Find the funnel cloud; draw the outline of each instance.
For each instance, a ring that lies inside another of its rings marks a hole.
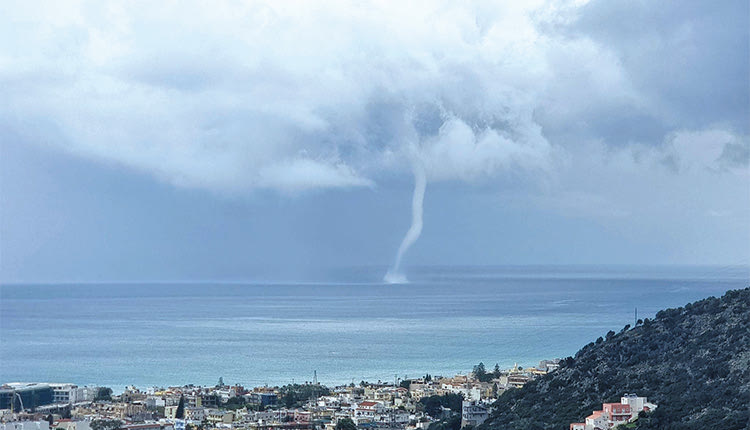
[[[421,162],[416,162],[413,167],[414,177],[415,182],[412,200],[412,219],[411,224],[399,247],[394,263],[384,277],[384,281],[388,283],[404,283],[408,282],[407,278],[401,271],[401,264],[403,257],[406,252],[420,236],[423,226],[423,205],[426,186],[426,176],[424,168]]]

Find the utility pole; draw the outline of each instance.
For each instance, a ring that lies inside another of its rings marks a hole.
[[[313,402],[310,413],[310,417],[312,428],[314,430],[316,429],[315,416],[315,411],[317,407],[317,391],[318,385],[317,374],[317,370],[314,370],[314,372],[312,396]]]

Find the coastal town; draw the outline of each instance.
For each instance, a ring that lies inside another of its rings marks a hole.
[[[341,385],[330,388],[319,383],[316,374],[310,382],[271,387],[267,386],[248,388],[238,384],[225,384],[221,377],[215,386],[186,386],[138,388],[130,385],[120,393],[114,393],[110,387],[81,386],[71,383],[7,383],[0,386],[0,430],[208,430],[212,429],[285,430],[427,429],[434,423],[448,423],[448,428],[471,428],[482,424],[492,411],[492,404],[505,391],[519,388],[539,376],[555,371],[559,365],[559,360],[542,360],[536,367],[524,368],[517,366],[502,371],[497,364],[493,370],[487,370],[481,362],[469,374],[447,377],[426,375],[415,378]],[[571,423],[571,430],[607,429],[632,419],[642,410],[656,407],[641,397],[626,395],[620,404],[606,404],[583,423]]]
[[[460,427],[480,425],[487,418],[494,400],[505,391],[520,387],[537,377],[555,371],[560,360],[542,360],[536,367],[525,368],[517,366],[502,371],[498,366],[488,371],[481,362],[467,375],[460,374],[450,377],[426,375],[416,378],[354,383],[329,388],[319,383],[316,374],[310,382],[271,387],[267,386],[248,388],[238,384],[225,384],[222,379],[213,387],[189,385],[184,386],[139,388],[130,385],[116,395],[110,387],[79,386],[72,383],[7,383],[0,386],[0,430],[198,430],[221,429],[263,430],[282,429],[310,429],[343,430],[382,428],[395,429],[426,429],[433,423],[448,419],[460,420]]]

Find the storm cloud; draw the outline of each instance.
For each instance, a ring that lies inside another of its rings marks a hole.
[[[116,162],[151,173],[175,185],[220,190],[267,188],[295,191],[313,188],[374,186],[382,169],[407,172],[416,146],[431,180],[473,180],[509,166],[545,166],[551,145],[564,147],[584,139],[598,139],[609,145],[660,144],[674,131],[721,127],[738,136],[747,136],[748,99],[747,12],[747,2],[668,2],[594,2],[517,4],[420,2],[399,6],[387,3],[235,2],[160,4],[82,2],[72,5],[7,2],[3,8],[2,87],[4,120],[25,135],[46,127],[49,142],[79,155]]]
[[[638,219],[657,221],[668,215],[651,203],[683,192],[683,188],[703,189],[709,196],[695,212],[724,215],[741,235],[748,235],[747,227],[737,227],[748,214],[749,100],[748,2],[744,1],[536,1],[526,2],[450,1],[392,2],[229,1],[203,2],[2,2],[0,12],[0,144],[27,145],[51,154],[62,153],[103,166],[116,166],[179,189],[204,191],[216,195],[245,196],[265,192],[299,196],[327,190],[358,190],[366,194],[410,179],[417,160],[429,184],[467,184],[482,193],[529,194],[514,203],[604,222],[655,208]],[[648,185],[657,180],[672,187],[661,193]],[[685,213],[681,202],[673,212]]]

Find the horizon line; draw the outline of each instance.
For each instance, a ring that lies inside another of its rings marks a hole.
[[[205,284],[211,283],[244,285],[251,284],[285,285],[290,284],[307,285],[392,285],[378,278],[371,280],[337,280],[313,277],[309,279],[286,279],[276,276],[271,277],[245,278],[206,278],[200,277],[168,279],[107,279],[99,280],[95,279],[29,280],[0,280],[0,286],[27,285],[33,284],[48,285],[64,285],[77,284],[94,285],[111,284]],[[680,263],[650,263],[646,264],[632,263],[609,263],[553,264],[529,263],[531,264],[481,264],[469,265],[465,264],[449,265],[434,264],[408,266],[412,270],[419,270],[439,268],[444,269],[480,268],[525,269],[535,268],[564,269],[586,268],[649,269],[687,268],[720,269],[724,271],[747,270],[750,279],[750,263],[740,264],[702,264]],[[386,265],[357,265],[328,267],[318,269],[322,271],[333,271],[358,268],[387,269]],[[521,274],[507,273],[507,278],[521,277],[526,278],[534,274]],[[539,273],[540,277],[546,273]]]

